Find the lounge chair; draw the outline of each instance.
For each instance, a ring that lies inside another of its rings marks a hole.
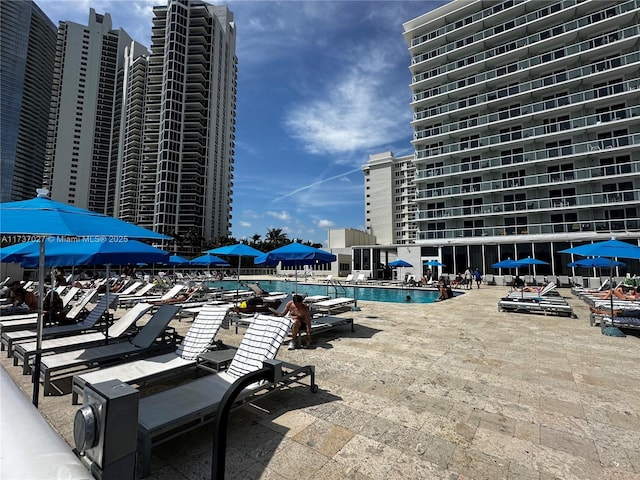
[[[87,311],[88,304],[94,300],[98,295],[98,287],[88,289],[84,294],[73,306],[70,311],[66,313],[66,318],[70,320],[77,320],[81,314]]]
[[[142,355],[152,354],[172,347],[176,342],[176,334],[167,335],[167,328],[170,322],[176,315],[180,307],[172,305],[163,305],[153,314],[149,320],[130,341],[107,344],[49,355],[42,357],[40,375],[40,379],[43,384],[43,394],[48,395],[51,391],[51,377],[54,372],[72,369],[76,370],[82,366],[92,367],[102,365],[108,362],[119,362],[138,358]],[[158,337],[162,340],[157,342]]]
[[[508,296],[504,298],[530,299],[543,298],[550,301],[558,300],[564,301],[563,297],[559,293],[557,290],[556,283],[550,282],[538,291],[531,292],[527,291],[518,291],[514,290],[509,292]]]
[[[106,341],[120,339],[152,306],[143,302],[133,307],[111,325],[108,331],[108,339],[105,335],[105,332],[96,332],[64,337],[48,339],[41,342],[41,353],[57,353],[94,346]],[[29,363],[31,358],[36,352],[36,341],[15,344],[12,352],[13,364],[18,365],[19,361],[23,361],[23,373],[28,374],[30,370]]]
[[[330,297],[326,295],[312,295],[304,298],[303,302],[310,305],[321,301],[331,300],[330,299]]]
[[[42,329],[42,339],[47,339],[67,336],[77,334],[96,329],[100,322],[108,311],[107,300],[106,296],[103,296],[92,310],[82,322],[72,325],[65,325],[46,327]],[[32,339],[37,337],[37,330],[19,330],[17,331],[3,332],[0,341],[1,341],[0,350],[7,349],[7,356],[11,357],[14,344],[21,341]],[[109,295],[109,308],[113,308],[117,303],[118,299],[117,295]],[[103,323],[108,323],[108,320]]]
[[[259,296],[267,299],[270,297],[281,297],[287,293],[283,292],[268,292],[261,288],[259,284],[255,283],[247,283],[247,287],[254,292],[256,296]]]
[[[355,303],[355,299],[342,297],[332,299],[313,303],[311,307],[314,313],[317,312],[321,312],[330,315],[335,311],[343,311]]]
[[[505,297],[498,302],[498,311],[508,311],[522,313],[541,313],[545,315],[549,313],[564,316],[575,317],[572,307],[563,299],[560,301],[550,301],[545,298],[515,298]]]
[[[339,326],[349,325],[352,333],[354,330],[353,318],[334,316],[319,316],[321,317],[312,318],[311,327],[311,332],[312,336],[330,330]],[[307,332],[301,328],[297,338],[301,338],[307,334]]]
[[[352,275],[351,273],[347,275],[344,281],[347,283],[351,283],[353,280],[353,273]]]
[[[197,356],[209,349],[214,342],[215,337],[223,322],[229,310],[229,305],[218,306],[206,305],[198,314],[176,351],[90,372],[74,375],[72,383],[72,403],[76,404],[83,391],[86,384],[94,384],[105,381],[116,379],[129,384],[144,384],[159,378],[163,378],[181,373],[196,366]]]
[[[142,286],[143,282],[139,281],[135,281],[121,292],[117,292],[121,295],[131,295],[133,294]]]
[[[366,276],[364,273],[360,273],[357,278],[355,282],[357,284],[362,283],[366,283]]]
[[[62,298],[62,303],[64,308],[66,308],[70,303],[78,294],[81,288],[77,287],[70,287],[68,291],[66,292]]]
[[[28,328],[32,328],[37,326],[37,313],[31,312],[32,313],[16,314],[12,315],[0,316],[0,334],[9,331],[21,330]]]
[[[129,295],[120,295],[120,299],[119,306],[131,305],[139,301],[146,301],[146,295],[156,286],[152,283],[147,283],[134,293]],[[150,295],[149,298],[153,298]]]
[[[26,313],[0,316],[0,335],[5,332],[35,328],[37,325],[37,312]],[[90,302],[97,294],[97,289],[93,289],[87,292],[82,296],[71,310],[66,314],[66,318],[70,320],[76,320],[83,312],[87,311],[87,307]]]
[[[150,460],[152,447],[181,435],[215,419],[218,406],[225,394],[236,381],[246,375],[262,368],[265,361],[274,359],[291,325],[290,321],[278,317],[258,315],[247,330],[228,369],[223,372],[200,378],[188,383],[141,398],[139,403],[138,426],[138,467],[141,478],[150,474]],[[282,364],[285,368],[276,374],[276,383],[263,382],[255,383],[245,388],[237,398],[235,406],[241,406],[259,393],[268,394],[293,383],[298,383],[304,376],[310,376],[311,391],[317,391],[314,367],[309,365],[304,367]]]

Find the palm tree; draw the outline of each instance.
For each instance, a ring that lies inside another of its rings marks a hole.
[[[258,249],[262,246],[261,235],[260,235],[256,233],[251,238],[250,246],[254,247],[254,248]]]
[[[288,238],[287,234],[281,230],[283,229],[273,228],[269,229],[266,235],[265,246],[268,250],[272,250],[281,247],[292,242]]]

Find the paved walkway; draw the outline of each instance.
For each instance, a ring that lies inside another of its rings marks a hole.
[[[362,311],[348,313],[355,318],[355,332],[339,328],[316,337],[313,350],[280,351],[278,357],[299,364],[315,364],[320,392],[314,395],[302,386],[283,391],[234,412],[230,421],[226,479],[266,479],[406,479],[539,480],[562,479],[625,480],[640,479],[640,336],[612,337],[602,335],[599,328],[589,326],[587,306],[562,289],[579,318],[497,312],[497,300],[507,292],[505,287],[484,287],[447,301],[429,305],[359,302]],[[210,478],[212,428],[208,425],[154,449],[151,480]],[[72,441],[73,408],[69,395],[42,398],[41,411],[68,442]],[[28,379],[4,357],[1,364],[26,391],[30,391]],[[227,344],[237,344],[242,336],[226,329],[220,335]],[[190,322],[172,322],[184,333]]]

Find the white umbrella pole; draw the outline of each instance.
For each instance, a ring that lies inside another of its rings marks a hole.
[[[34,363],[34,368],[32,380],[33,384],[33,391],[32,402],[35,407],[38,408],[39,392],[39,382],[41,358],[41,350],[43,323],[44,282],[45,274],[45,238],[41,236],[39,247],[38,285],[38,301],[37,324],[37,330],[36,353]]]

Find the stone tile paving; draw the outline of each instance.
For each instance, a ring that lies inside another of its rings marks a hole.
[[[229,425],[226,478],[236,480],[259,479],[345,479],[548,480],[555,479],[640,480],[640,336],[632,335],[622,338],[603,336],[598,328],[589,326],[587,306],[562,289],[579,318],[497,312],[497,300],[507,292],[503,286],[470,290],[453,300],[429,305],[359,302],[362,311],[345,313],[355,319],[355,332],[340,328],[318,336],[312,350],[280,351],[278,357],[298,364],[315,364],[320,391],[314,395],[303,385],[281,391],[234,412]],[[151,480],[210,478],[212,429],[210,424],[153,449]],[[75,410],[68,394],[43,398],[40,410],[69,443],[72,437],[72,420]],[[1,364],[28,393],[30,381],[4,357]],[[219,335],[228,344],[236,345],[242,337],[227,329]],[[189,321],[172,322],[184,334],[190,325]]]

